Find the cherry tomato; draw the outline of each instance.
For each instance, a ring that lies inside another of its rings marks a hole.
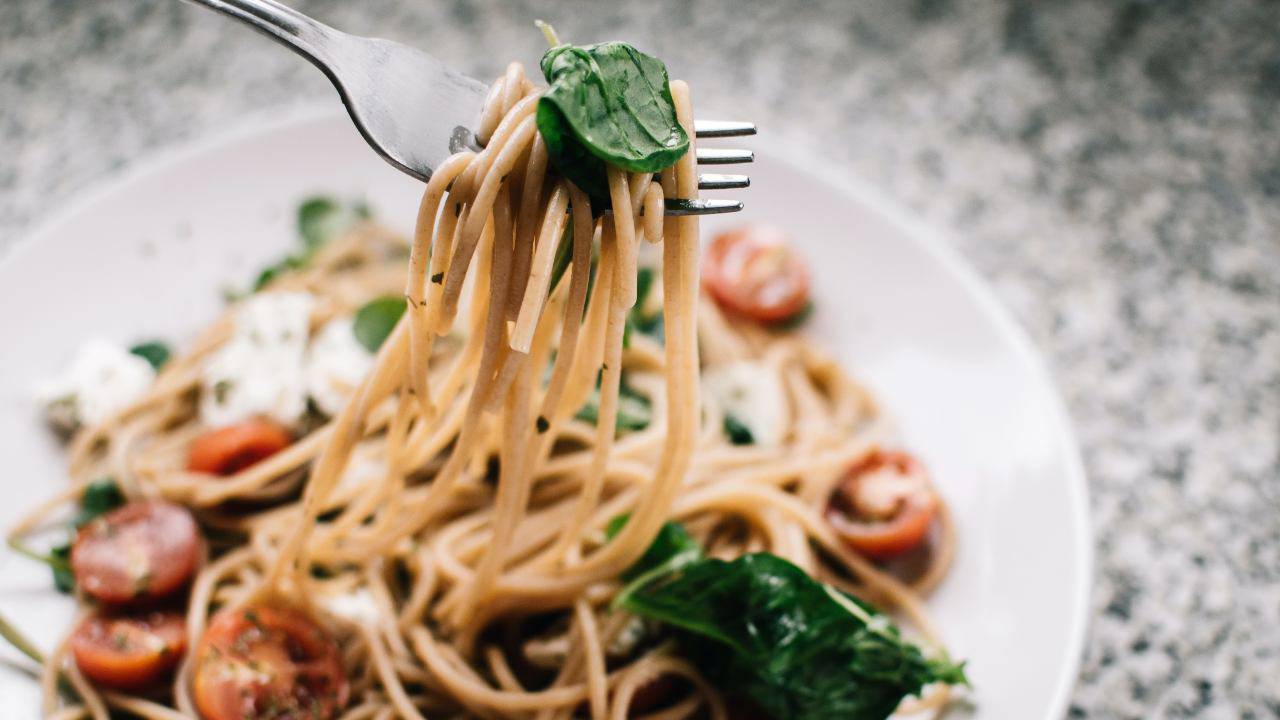
[[[204,720],[326,720],[334,717],[347,703],[349,688],[336,644],[318,625],[301,612],[277,607],[257,606],[224,610],[214,617],[197,649],[193,687],[196,706]]]
[[[827,512],[828,521],[847,544],[857,551],[874,559],[888,559],[910,551],[924,541],[937,509],[937,500],[926,471],[919,461],[908,453],[876,451],[850,469],[834,494]]]
[[[781,230],[759,225],[747,225],[716,235],[706,253],[703,269],[703,282],[710,294],[727,310],[762,323],[776,323],[790,319],[805,309],[809,301],[810,277],[807,265],[791,248],[787,237]]]
[[[152,500],[131,502],[88,523],[79,530],[71,552],[71,566],[76,582],[88,595],[107,603],[123,603],[152,600],[167,596],[185,586],[197,569],[200,547],[199,530],[190,512],[181,506],[163,501]]]
[[[186,649],[185,619],[181,614],[171,611],[152,611],[147,613],[131,615],[112,615],[99,613],[89,616],[78,626],[71,637],[70,646],[77,666],[86,677],[99,686],[126,691],[140,690],[155,685],[170,676]]]
[[[243,422],[215,429],[200,436],[190,446],[188,458],[188,469],[197,472],[226,476],[248,467],[282,450],[291,444],[292,438],[288,430],[279,424],[263,419],[252,419]]]

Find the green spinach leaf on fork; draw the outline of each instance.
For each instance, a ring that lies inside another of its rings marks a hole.
[[[665,65],[661,61],[619,41],[584,46],[560,45],[545,52],[540,65],[549,86],[540,99],[535,119],[553,166],[597,202],[607,203],[609,195],[604,165],[610,164],[630,172],[657,172],[674,164],[689,148],[689,138],[677,120]]]

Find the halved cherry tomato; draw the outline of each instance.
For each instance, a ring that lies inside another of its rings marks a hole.
[[[113,689],[129,691],[144,689],[165,680],[178,664],[186,649],[185,618],[178,612],[157,610],[141,614],[125,615],[94,614],[85,619],[71,636],[70,646],[77,666],[84,675],[97,685]]]
[[[300,611],[270,606],[225,609],[214,617],[197,650],[193,686],[195,704],[204,720],[327,720],[334,717],[348,702],[349,687],[336,644],[318,625]]]
[[[761,323],[774,323],[788,320],[804,310],[809,301],[810,277],[808,267],[790,246],[788,238],[781,230],[759,225],[747,225],[716,235],[706,253],[703,269],[703,281],[710,294],[727,310]]]
[[[181,506],[163,501],[152,500],[131,502],[90,522],[79,530],[71,552],[71,566],[76,582],[88,595],[106,603],[121,603],[152,600],[167,596],[183,587],[194,574],[199,560],[199,530],[190,512]]]
[[[902,554],[920,545],[925,539],[937,509],[937,498],[933,491],[927,472],[919,461],[908,453],[876,451],[849,469],[833,496],[827,512],[828,521],[842,538],[855,550],[874,559],[888,559]]]
[[[291,444],[292,438],[288,430],[279,424],[263,419],[253,419],[216,429],[199,436],[190,446],[188,458],[188,469],[193,471],[221,475],[230,475],[254,464],[282,450]]]

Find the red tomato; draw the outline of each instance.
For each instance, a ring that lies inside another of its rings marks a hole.
[[[70,640],[70,646],[77,666],[86,677],[99,686],[127,691],[144,689],[166,679],[173,671],[186,649],[185,619],[181,614],[171,611],[154,611],[136,615],[105,615],[100,613],[89,616],[77,627]]]
[[[299,611],[267,606],[223,610],[214,617],[197,650],[193,688],[196,706],[204,720],[327,720],[334,717],[347,704],[349,687],[336,644],[317,624]]]
[[[782,231],[765,226],[747,225],[716,235],[706,253],[703,269],[703,281],[710,294],[727,310],[762,323],[776,323],[792,318],[805,309],[809,301],[810,277],[807,265],[791,248],[787,237]]]
[[[71,552],[71,566],[76,582],[88,595],[106,603],[121,603],[152,600],[166,596],[182,588],[194,574],[199,560],[199,530],[190,512],[181,506],[163,501],[154,500],[131,502],[90,522],[79,530]]]
[[[215,429],[200,436],[190,446],[188,458],[188,469],[197,472],[226,476],[248,467],[278,452],[291,444],[292,438],[288,430],[279,424],[263,419],[252,419],[243,422]]]
[[[834,494],[827,512],[828,521],[847,544],[857,551],[874,559],[888,559],[902,554],[920,545],[925,539],[937,509],[937,500],[926,471],[919,461],[907,453],[876,451],[850,469]]]

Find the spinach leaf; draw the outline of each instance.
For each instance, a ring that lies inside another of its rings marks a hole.
[[[73,527],[77,529],[106,513],[121,506],[125,503],[125,499],[117,484],[113,479],[105,478],[89,483],[80,499],[80,509],[74,517],[72,523]]]
[[[544,53],[540,65],[549,86],[540,99],[535,118],[553,166],[596,201],[607,203],[609,196],[604,166],[608,163],[630,172],[657,172],[672,165],[688,150],[690,140],[677,120],[665,66],[661,61],[623,42],[610,42],[584,46],[560,45]]]
[[[355,314],[353,330],[358,341],[371,353],[376,353],[394,329],[406,309],[406,302],[403,297],[393,296],[384,296],[373,300],[361,307]]]
[[[70,594],[74,591],[75,581],[70,564],[70,558],[71,548],[70,544],[63,544],[50,549],[48,564],[51,568],[55,589],[65,594]]]
[[[619,604],[639,616],[662,622],[676,631],[681,651],[721,687],[732,688],[772,717],[793,720],[881,720],[890,716],[901,700],[933,682],[966,683],[962,664],[925,657],[919,648],[903,640],[898,630],[868,605],[810,578],[804,571],[779,557],[759,552],[729,562],[704,558],[635,589]]]
[[[310,253],[297,253],[285,257],[261,270],[256,277],[252,285],[252,293],[260,290],[282,274],[286,272],[304,267],[310,259]]]
[[[754,443],[754,438],[750,428],[744,424],[734,416],[726,413],[723,418],[723,429],[725,434],[733,445],[749,445]]]
[[[320,247],[338,235],[348,230],[357,223],[371,217],[371,212],[367,204],[358,200],[340,201],[328,196],[313,196],[302,201],[297,210],[297,228],[302,244],[302,248],[263,268],[256,276],[251,286],[251,292],[257,292],[284,273],[306,267]],[[240,294],[228,292],[228,300],[239,299]]]
[[[158,341],[150,341],[137,344],[130,348],[129,352],[144,359],[157,371],[166,363],[171,356],[171,350],[165,343]]]
[[[557,246],[550,279],[549,293],[557,288],[561,280],[565,275],[572,261],[572,248],[573,242],[571,220],[566,226],[560,242]]]
[[[59,545],[52,548],[46,553],[38,552],[16,538],[11,538],[8,544],[12,550],[31,559],[45,564],[50,568],[56,589],[64,593],[71,593],[74,588],[74,578],[70,564],[70,553],[71,547],[69,543]]]
[[[668,572],[702,558],[702,549],[680,523],[668,522],[663,525],[658,534],[642,556],[620,576],[625,580],[634,580],[660,568]],[[606,526],[605,531],[608,539],[613,539],[622,529],[630,518],[630,514],[623,514],[613,518]]]
[[[636,392],[623,382],[620,386],[616,424],[616,432],[643,430],[652,420],[652,410],[649,398]],[[599,422],[599,390],[596,388],[575,416],[579,420],[594,424]]]
[[[76,530],[100,516],[123,505],[125,498],[114,480],[107,478],[90,482],[81,496],[78,509],[69,524],[69,530]],[[70,542],[54,546],[46,553],[41,553],[30,548],[15,537],[9,541],[10,548],[29,558],[47,564],[51,570],[55,587],[61,592],[70,593],[74,590],[75,582],[70,563],[71,546]]]
[[[307,251],[313,251],[361,221],[369,218],[371,214],[367,205],[360,201],[341,202],[329,196],[315,196],[302,201],[297,212],[297,228]]]

